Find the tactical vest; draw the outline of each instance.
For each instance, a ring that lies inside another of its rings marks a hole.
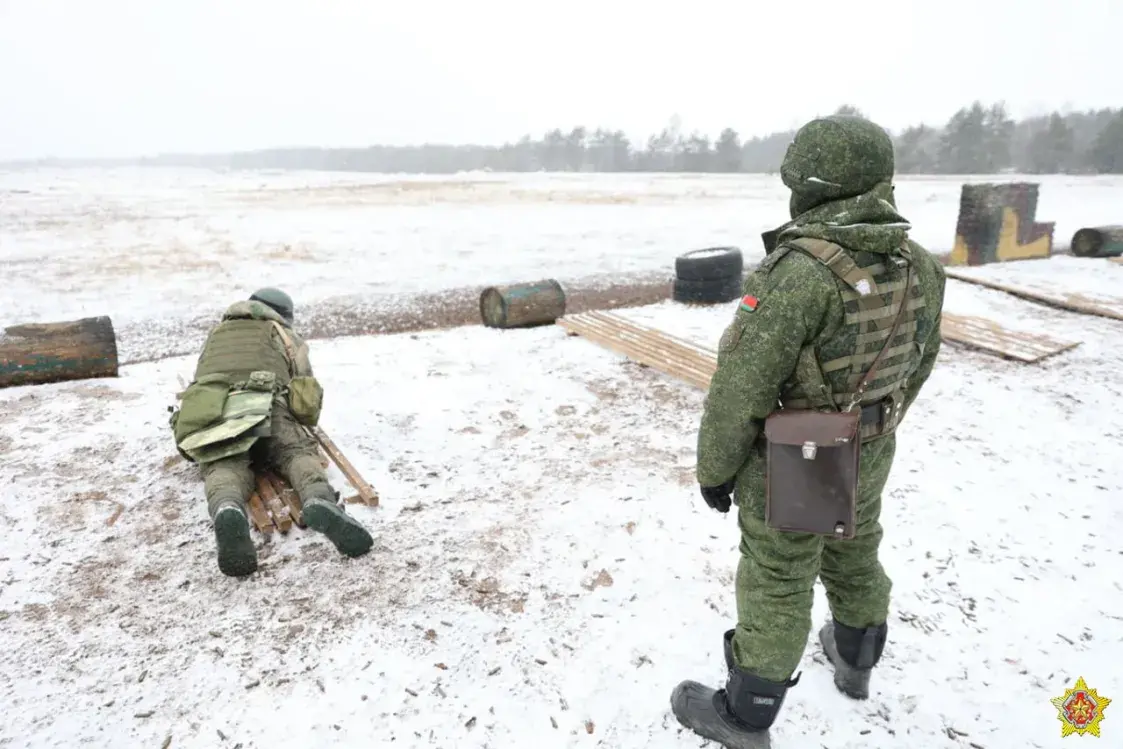
[[[917,315],[926,303],[915,268],[906,290],[907,265],[911,262],[911,253],[907,243],[900,249],[900,256],[878,256],[870,265],[858,266],[853,257],[839,245],[819,239],[799,238],[784,243],[776,252],[781,253],[789,248],[804,252],[822,263],[834,274],[845,311],[844,325],[835,335],[835,340],[853,342],[846,354],[823,360],[814,346],[805,346],[801,351],[793,378],[781,395],[782,408],[844,410],[854,402],[858,385],[889,338],[902,299],[906,306],[892,341],[875,375],[854,407],[864,407],[883,402],[880,423],[863,423],[860,435],[863,441],[895,432],[903,399],[902,388],[920,362],[921,347],[917,340]]]
[[[291,379],[288,360],[272,340],[275,323],[269,320],[253,319],[228,319],[221,322],[210,334],[200,356],[194,376],[196,380],[206,375],[219,373],[228,374],[234,382],[248,378],[251,372],[261,370],[275,372],[278,386],[287,386]]]

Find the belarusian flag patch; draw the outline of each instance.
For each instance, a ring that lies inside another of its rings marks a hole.
[[[753,312],[759,306],[759,301],[755,296],[749,295],[745,295],[741,300],[739,309],[749,312]]]

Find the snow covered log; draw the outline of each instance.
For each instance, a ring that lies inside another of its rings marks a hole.
[[[118,373],[118,357],[115,333],[110,317],[102,316],[64,322],[27,324],[7,327],[0,337],[0,388],[104,377],[116,377]]]
[[[499,328],[517,328],[552,324],[566,313],[566,293],[557,281],[551,279],[530,283],[486,288],[480,295],[480,312],[483,323],[488,327]]]
[[[1087,227],[1079,229],[1072,238],[1071,247],[1072,254],[1079,257],[1091,257],[1098,258],[1123,256],[1123,225],[1113,225],[1111,226]]]

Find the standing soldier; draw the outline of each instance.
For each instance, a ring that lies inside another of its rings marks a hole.
[[[895,454],[895,430],[931,373],[938,353],[945,278],[942,266],[930,253],[907,237],[910,224],[897,212],[893,195],[893,142],[883,129],[860,117],[832,116],[807,122],[797,133],[782,162],[781,178],[790,191],[790,222],[764,235],[766,258],[746,282],[740,305],[719,344],[718,365],[707,396],[698,439],[697,476],[706,505],[726,514],[735,495],[741,532],[740,561],[736,576],[737,625],[723,637],[728,681],[718,690],[687,680],[676,687],[670,700],[676,718],[696,733],[730,748],[768,748],[769,734],[808,642],[815,577],[823,580],[832,616],[818,636],[833,667],[835,687],[855,700],[868,697],[869,678],[885,647],[891,583],[879,561],[881,495]]]
[[[181,395],[181,408],[172,415],[172,427],[179,452],[202,467],[209,512],[216,537],[218,567],[228,576],[247,576],[257,569],[256,551],[250,535],[246,504],[256,485],[250,454],[270,462],[298,493],[303,503],[303,517],[308,527],[324,534],[344,554],[355,558],[369,551],[374,541],[366,529],[343,511],[321,465],[316,440],[303,428],[318,423],[323,393],[310,365],[307,343],[292,330],[293,302],[285,292],[268,287],[255,292],[248,300],[231,305],[206,340],[192,382]]]

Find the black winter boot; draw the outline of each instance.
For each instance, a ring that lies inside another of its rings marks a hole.
[[[823,626],[819,633],[819,639],[826,655],[834,667],[834,682],[839,691],[854,699],[863,700],[869,698],[869,682],[872,669],[880,660],[887,638],[887,623],[861,629],[853,628],[832,620]]]
[[[735,630],[734,629],[730,629],[723,634],[724,656],[727,670],[733,669],[734,665],[732,642]]]
[[[671,697],[672,712],[680,723],[701,737],[716,742],[729,749],[770,749],[771,745],[769,730],[781,709],[787,690],[798,683],[799,675],[783,683],[766,681],[731,664],[725,689],[715,690],[693,681],[684,681],[675,688]],[[727,645],[732,641],[728,632],[725,638]]]
[[[217,550],[217,560],[220,571],[227,576],[240,577],[252,574],[257,570],[256,550],[250,535],[249,523],[244,508],[240,503],[230,500],[218,502],[213,519]]]
[[[368,552],[373,544],[372,536],[359,522],[347,514],[343,508],[330,499],[312,496],[303,503],[303,518],[308,527],[323,534],[334,544],[338,551],[349,557],[358,557]]]

